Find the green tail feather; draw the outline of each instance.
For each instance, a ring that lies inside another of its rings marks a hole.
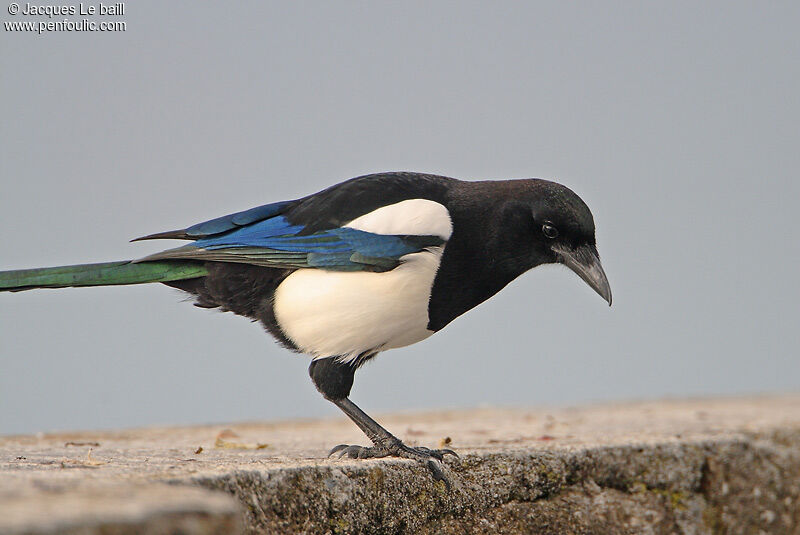
[[[55,288],[93,286],[122,285],[172,281],[202,277],[208,273],[202,263],[171,261],[133,263],[129,261],[114,262],[8,271],[0,271],[0,291],[19,291],[40,288]]]

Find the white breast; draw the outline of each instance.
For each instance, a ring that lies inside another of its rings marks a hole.
[[[406,346],[425,339],[434,332],[427,330],[429,298],[444,247],[434,247],[424,251],[403,256],[399,266],[389,272],[340,272],[315,269],[300,269],[288,276],[276,289],[274,300],[275,316],[283,332],[300,350],[317,358],[337,356],[345,360],[353,359],[362,353]],[[353,220],[344,226],[378,234],[417,235],[435,235],[447,240],[452,233],[452,223],[447,209],[441,204],[426,199],[411,199],[378,209]]]
[[[284,333],[302,351],[316,357],[338,356],[345,360],[353,359],[363,352],[383,350],[406,346],[422,340],[434,333],[427,329],[429,298],[443,248],[438,246],[433,250],[403,256],[401,265],[390,271],[381,273],[363,272],[339,272],[314,269],[300,269],[288,276],[275,291],[274,308],[277,321]]]

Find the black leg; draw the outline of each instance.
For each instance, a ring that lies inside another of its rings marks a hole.
[[[397,457],[414,459],[427,465],[436,480],[442,480],[449,489],[450,483],[445,475],[440,462],[447,453],[457,456],[452,450],[431,450],[427,448],[414,448],[408,447],[364,412],[348,398],[357,365],[342,363],[331,358],[312,360],[309,370],[312,381],[325,398],[337,405],[367,436],[374,443],[373,447],[342,445],[336,447],[329,453],[341,457],[362,458]]]
[[[374,447],[355,446],[342,444],[332,449],[329,455],[338,455],[338,457],[367,458],[397,457],[417,460],[427,465],[436,480],[443,481],[449,489],[450,483],[443,470],[440,462],[447,453],[457,457],[455,452],[449,449],[433,450],[422,447],[413,448],[405,445],[402,441],[393,435],[365,413],[348,398],[337,400],[331,400],[373,441]]]

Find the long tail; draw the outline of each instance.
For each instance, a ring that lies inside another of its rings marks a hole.
[[[41,288],[55,288],[138,284],[156,282],[166,282],[201,277],[209,274],[202,263],[178,261],[161,261],[134,263],[130,261],[113,262],[8,271],[0,271],[0,291],[20,291]]]

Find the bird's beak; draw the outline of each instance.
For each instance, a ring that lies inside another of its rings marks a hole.
[[[602,267],[596,248],[592,245],[584,245],[573,249],[562,245],[554,245],[553,249],[559,258],[559,261],[568,267],[573,271],[611,305],[612,301],[612,297],[610,285]]]

